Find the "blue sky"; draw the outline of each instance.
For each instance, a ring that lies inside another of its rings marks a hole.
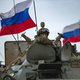
[[[50,31],[49,38],[51,39],[55,39],[55,36],[56,38],[58,32],[61,33],[62,33],[64,27],[66,26],[77,22],[80,21],[80,8],[79,10],[80,6],[80,0],[35,0],[36,8],[37,20],[38,30],[40,27],[40,25],[39,25],[41,21],[44,21],[46,25],[45,27],[49,29]],[[2,12],[6,12],[10,10],[13,6],[14,4],[13,5],[13,0],[0,0],[0,13]],[[4,36],[0,37],[0,54],[2,53],[1,57],[2,55],[3,57],[0,58],[1,60],[1,58],[3,59],[4,57],[4,52],[5,54],[4,49],[4,43],[7,41],[12,41],[15,39],[11,36],[13,35],[7,35],[9,36]],[[26,35],[30,37],[32,39],[34,39],[34,35],[36,35],[36,28],[33,28],[31,29],[24,31],[25,33],[26,31]],[[35,21],[34,11],[33,4],[32,4],[29,11],[31,18]],[[15,0],[15,4],[20,2],[25,0]],[[20,33],[19,36],[20,40],[24,40],[24,39],[20,37]],[[78,51],[80,46],[80,44],[79,46],[80,42],[79,44],[78,42]],[[16,35],[15,36],[16,38]]]

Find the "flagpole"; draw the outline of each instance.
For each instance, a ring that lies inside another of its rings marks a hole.
[[[36,11],[35,0],[33,0],[34,11],[35,17],[35,21],[37,25],[37,18]],[[38,25],[36,28],[36,31],[38,31]]]
[[[16,13],[15,2],[15,0],[13,0],[14,9],[15,15]],[[19,37],[17,32],[17,39],[19,42]]]
[[[12,33],[9,27],[6,28],[11,32],[11,34],[17,43],[19,52],[22,54],[21,49],[19,45],[19,41],[17,41],[15,37]],[[4,21],[5,25],[7,25],[6,21],[5,23]],[[0,16],[1,18],[2,20],[2,16]]]
[[[6,28],[8,29],[15,40],[16,41],[17,41],[15,37],[12,33],[9,27]],[[0,18],[3,19],[1,15],[0,14]],[[8,23],[4,22],[5,25],[8,25],[6,24]]]
[[[21,48],[19,44],[19,37],[17,32],[17,42],[16,40],[18,47],[18,51],[19,49],[20,54],[22,54]],[[15,15],[16,13],[15,2],[15,0],[13,0],[14,9]]]

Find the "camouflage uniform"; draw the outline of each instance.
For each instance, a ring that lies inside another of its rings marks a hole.
[[[47,28],[42,28],[37,32],[37,36],[35,38],[36,41],[34,42],[45,44],[50,44],[50,40],[48,39],[49,31]]]

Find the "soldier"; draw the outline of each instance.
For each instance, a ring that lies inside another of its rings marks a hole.
[[[45,23],[43,22],[40,23],[41,28],[37,33],[38,36],[41,34],[45,33],[48,37],[49,34],[49,30],[47,28],[43,28],[45,27]]]
[[[58,46],[59,46],[61,45],[57,43],[60,43],[60,39],[63,37],[62,34],[58,33],[58,37],[57,35],[56,40],[52,40],[48,39],[48,36],[50,32],[49,31],[46,27],[45,29],[45,23],[43,22],[40,23],[41,28],[40,28],[38,32],[37,30],[37,35],[35,36],[35,40],[34,41],[30,41],[32,40],[24,34],[21,35],[29,44],[33,42],[33,44],[38,43],[44,44],[47,45],[47,44],[52,46],[54,48]]]
[[[35,37],[35,42],[43,44],[47,45],[45,44],[48,44],[53,45],[51,40],[48,39],[49,31],[47,28],[43,28],[45,27],[45,23],[43,22],[40,23],[41,28],[37,33],[37,35]],[[55,45],[54,46],[55,48]]]

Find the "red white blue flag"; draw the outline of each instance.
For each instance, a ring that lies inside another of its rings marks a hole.
[[[9,12],[3,13],[0,14],[0,17],[2,17],[1,23],[0,36],[12,34],[16,34],[21,32],[27,29],[34,27],[36,27],[36,25],[33,21],[29,15],[29,8],[31,4],[32,0],[26,0],[26,1],[16,4]]]
[[[80,22],[76,23],[75,23],[65,27],[63,31],[63,35],[65,39],[64,38],[64,43],[68,41],[71,42],[80,42]]]

